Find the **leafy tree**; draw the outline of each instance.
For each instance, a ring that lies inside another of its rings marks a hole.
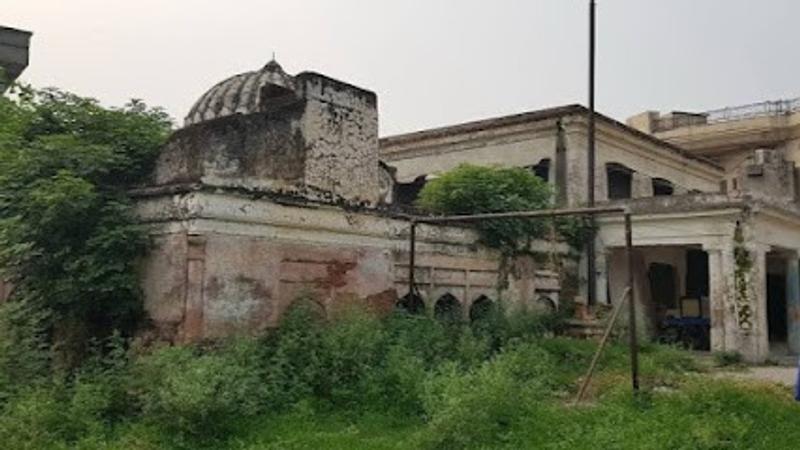
[[[420,193],[417,206],[424,211],[437,214],[451,215],[540,210],[554,207],[552,188],[544,181],[526,169],[479,166],[468,164],[463,164],[427,183]],[[474,223],[484,244],[501,250],[509,254],[525,250],[533,239],[555,237],[550,234],[551,229],[571,247],[579,250],[586,238],[589,229],[582,219],[573,217],[562,217],[551,220],[545,219],[494,219]]]
[[[82,345],[91,337],[107,335],[111,329],[131,330],[140,314],[141,304],[134,260],[146,251],[146,235],[135,221],[128,190],[149,172],[159,149],[170,132],[171,122],[163,110],[150,108],[136,99],[121,108],[105,108],[95,100],[52,89],[39,91],[17,87],[13,98],[0,97],[0,268],[2,276],[14,285],[12,300],[20,301],[46,312],[51,318],[51,335],[62,343]]]
[[[548,184],[527,170],[520,168],[510,168],[488,167],[463,164],[426,184],[420,194],[417,205],[425,211],[442,214],[473,214],[545,209],[552,207],[552,190]],[[517,250],[532,239],[542,236],[546,230],[544,221],[528,219],[503,219],[477,222],[476,226],[484,243],[490,246],[512,251]]]

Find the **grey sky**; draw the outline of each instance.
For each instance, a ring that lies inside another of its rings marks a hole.
[[[378,92],[381,128],[384,135],[575,102],[586,103],[587,0],[258,0],[3,0],[0,23],[33,31],[31,64],[22,79],[40,87],[52,85],[97,98],[108,104],[120,104],[133,96],[164,107],[180,122],[195,99],[216,82],[234,73],[260,68],[276,51],[278,60],[289,74],[311,69]],[[704,109],[800,95],[798,35],[799,0],[598,0],[598,110],[620,119],[646,109]]]

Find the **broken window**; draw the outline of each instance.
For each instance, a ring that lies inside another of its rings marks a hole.
[[[551,162],[550,158],[545,158],[541,160],[537,164],[531,167],[531,169],[535,175],[544,181],[549,183],[549,178]]]
[[[608,200],[623,199],[629,199],[632,195],[632,170],[625,166],[617,163],[606,163],[606,173],[608,189]]]
[[[672,183],[668,180],[661,178],[655,178],[652,180],[653,194],[655,196],[669,196],[673,195],[674,191],[674,187]]]
[[[421,175],[409,183],[396,183],[395,185],[394,202],[400,205],[413,205],[418,197],[420,192],[425,185],[427,176],[425,175]]]

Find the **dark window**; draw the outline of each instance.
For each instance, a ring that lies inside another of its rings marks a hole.
[[[418,177],[413,181],[409,183],[395,183],[395,189],[394,202],[401,205],[412,205],[418,197],[420,192],[426,183],[426,176],[424,175]]]
[[[669,196],[673,195],[674,191],[674,187],[672,183],[668,180],[661,178],[655,178],[652,180],[653,192],[653,196]]]
[[[610,200],[621,199],[629,199],[632,195],[632,170],[620,164],[614,163],[608,163],[606,166],[606,170],[608,189],[608,197]]]
[[[549,158],[546,158],[541,160],[538,164],[532,166],[532,170],[535,175],[540,178],[546,182],[549,182],[549,177],[551,161]]]

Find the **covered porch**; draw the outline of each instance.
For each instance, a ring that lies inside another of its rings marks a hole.
[[[683,203],[677,198],[633,205],[634,287],[640,328],[652,339],[681,342],[690,347],[700,350],[739,352],[747,361],[762,362],[769,358],[800,354],[800,217],[785,211],[765,206],[736,204],[725,198],[714,204]],[[621,217],[598,218],[597,262],[599,302],[617,301],[626,286],[626,267],[624,225]]]

